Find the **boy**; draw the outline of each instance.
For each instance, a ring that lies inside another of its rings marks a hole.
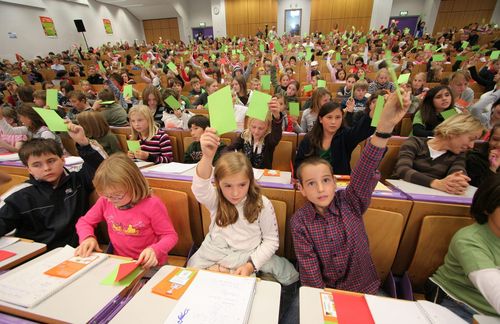
[[[193,101],[195,100],[205,91],[201,86],[199,78],[196,77],[192,77],[190,81],[191,88],[192,88],[189,93],[189,97],[193,99]]]
[[[169,80],[169,84],[171,83],[170,89],[171,88],[179,93],[180,97],[180,101],[181,99],[183,103],[184,101],[184,107],[187,109],[192,109],[190,99],[187,97],[182,95],[183,85],[183,84],[179,79],[175,78]]]
[[[92,111],[92,108],[87,101],[87,98],[83,92],[78,90],[73,90],[75,91],[71,91],[68,95],[68,98],[71,105],[71,109],[67,112],[66,117],[70,119],[74,123],[78,114],[84,111]]]
[[[353,110],[347,110],[355,113],[364,110],[366,106],[367,101],[366,94],[368,90],[368,84],[366,80],[359,80],[354,83],[353,88],[353,96],[348,98],[344,99],[341,104],[341,108],[344,109],[349,108]]]
[[[126,110],[115,101],[115,97],[113,93],[110,89],[105,88],[98,93],[98,100],[94,102],[92,109],[94,110],[101,111],[106,120],[110,126],[121,127],[128,126],[128,118]],[[112,101],[114,102],[108,105],[101,106],[101,102],[109,102]]]
[[[291,229],[302,285],[320,288],[326,287],[376,295],[380,284],[371,256],[362,216],[370,204],[371,195],[380,176],[377,168],[384,154],[388,139],[394,127],[404,116],[411,102],[409,93],[404,93],[403,98],[403,109],[400,105],[396,94],[391,94],[385,106],[374,136],[370,138],[357,166],[352,173],[350,183],[345,190],[335,192],[336,184],[330,164],[326,161],[319,158],[311,158],[301,165],[297,171],[300,192],[309,201],[294,214],[291,220]]]
[[[78,246],[78,237],[75,229],[75,225],[80,216],[84,215],[89,210],[89,197],[93,190],[92,181],[95,171],[103,160],[102,156],[91,147],[82,127],[68,122],[68,133],[77,144],[77,148],[84,161],[81,171],[75,172],[69,172],[64,167],[63,151],[54,139],[34,139],[25,143],[21,148],[19,152],[20,159],[27,168],[31,176],[28,181],[13,188],[6,193],[0,206],[0,237],[16,229],[16,236],[30,239],[47,244],[48,250],[67,245]]]
[[[183,163],[197,163],[201,160],[202,154],[200,142],[200,137],[204,132],[206,128],[210,126],[209,120],[206,116],[202,115],[195,115],[189,119],[188,123],[188,127],[190,130],[193,141],[189,146],[185,153]],[[221,152],[225,146],[224,142],[221,141],[219,146],[214,156],[213,165],[219,157]]]

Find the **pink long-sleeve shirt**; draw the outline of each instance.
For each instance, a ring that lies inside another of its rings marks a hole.
[[[100,197],[91,209],[77,222],[76,227],[80,243],[90,236],[94,235],[94,229],[100,221],[106,220],[109,236],[114,248],[114,254],[129,257],[136,259],[145,248],[150,247],[154,250],[160,266],[165,264],[167,260],[168,252],[177,244],[178,236],[173,226],[167,210],[162,201],[158,197],[152,196],[142,200],[132,208],[121,210],[117,208],[104,197]]]

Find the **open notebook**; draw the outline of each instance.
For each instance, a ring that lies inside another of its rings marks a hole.
[[[201,323],[208,324],[244,324],[248,322],[255,292],[256,281],[256,277],[244,277],[225,274],[215,273],[207,271],[199,271],[197,275],[189,287],[177,303],[166,320],[164,324],[197,324]]]
[[[86,272],[106,259],[109,255],[97,253],[92,254],[89,258],[74,258],[74,247],[66,246],[50,256],[43,258],[37,262],[32,263],[28,266],[13,270],[0,276],[0,301],[1,301],[28,308],[32,307],[36,305],[57,292],[81,276]],[[52,275],[45,274],[47,272],[52,273]]]

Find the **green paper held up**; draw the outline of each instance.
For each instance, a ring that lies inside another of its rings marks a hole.
[[[181,106],[178,100],[172,96],[170,96],[165,99],[165,103],[169,105],[172,109],[179,109]]]
[[[131,273],[119,282],[116,282],[115,279],[118,273],[118,270],[119,266],[116,266],[114,270],[107,275],[100,283],[101,285],[110,286],[127,286],[131,284],[134,280],[140,273],[142,271],[141,268],[137,268]]]
[[[289,102],[289,112],[291,116],[295,116],[298,117],[300,113],[300,109],[299,104],[298,102]]]
[[[463,41],[461,47],[461,49],[466,49],[468,47],[469,43],[468,41]]]
[[[248,110],[247,109],[246,115],[250,117],[265,121],[269,111],[268,107],[268,103],[271,101],[272,97],[271,95],[258,91],[254,91],[252,95]]]
[[[320,88],[326,88],[326,81],[324,80],[317,80],[317,87]]]
[[[128,84],[123,87],[123,96],[126,98],[132,98],[133,96],[133,88],[131,84]]]
[[[25,83],[21,76],[13,76],[13,78],[17,85],[21,85],[19,86],[25,85]]]
[[[47,89],[46,92],[46,102],[50,109],[57,110],[58,104],[58,93],[57,89]]]
[[[441,62],[445,60],[445,58],[443,54],[436,54],[432,56],[433,61],[436,62]]]
[[[500,55],[500,51],[498,50],[494,51],[493,51],[490,56],[490,60],[494,60],[498,59]]]
[[[454,109],[449,109],[442,112],[441,111],[441,115],[445,120],[459,113],[453,108]]]
[[[382,111],[383,110],[385,101],[383,96],[378,96],[377,98],[376,105],[374,111],[372,120],[371,125],[373,127],[377,127],[378,123],[379,123]]]
[[[137,152],[135,151],[141,150],[140,142],[137,140],[127,140],[128,151],[129,150],[131,152]]]
[[[308,84],[304,86],[303,89],[304,92],[309,92],[313,90],[313,88],[311,84]]]
[[[262,90],[270,90],[270,86],[271,82],[270,75],[262,75],[261,78],[261,86]]]
[[[280,43],[279,40],[275,40],[274,43],[274,47],[277,53],[282,53],[284,52],[283,48]]]
[[[176,72],[177,71],[177,67],[176,66],[173,62],[169,62],[167,65],[167,66],[172,72]]]
[[[106,71],[105,67],[104,67],[102,62],[100,61],[98,61],[99,70],[104,73],[106,73]]]
[[[398,79],[397,83],[400,84],[404,84],[409,82],[409,79],[411,74],[409,73],[405,74],[401,74]]]
[[[39,114],[46,124],[49,129],[50,130],[54,132],[67,132],[68,130],[67,125],[65,124],[63,119],[58,115],[56,111],[47,109],[34,107],[33,109]]]
[[[229,85],[208,96],[208,106],[210,122],[211,127],[215,128],[219,135],[236,130],[237,128],[234,112],[231,91]]]

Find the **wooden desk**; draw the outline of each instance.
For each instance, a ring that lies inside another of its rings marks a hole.
[[[16,253],[16,255],[9,258],[0,262],[0,270],[7,270],[12,268],[22,263],[43,253],[47,250],[46,245],[47,244],[34,242],[29,240],[20,240],[1,249],[7,251]]]
[[[61,322],[78,323],[86,323],[110,302],[114,298],[119,295],[124,295],[128,289],[128,287],[120,286],[106,286],[99,284],[119,263],[123,262],[123,258],[115,257],[110,257],[92,269],[76,280],[41,303],[31,308],[25,308],[0,301],[0,312],[2,312],[42,322],[61,323]],[[2,277],[8,276],[13,273],[18,269],[22,269],[31,265],[42,259],[48,257],[59,250],[55,249],[7,273],[2,275]],[[141,276],[140,274],[129,287],[133,285]]]
[[[110,323],[146,323],[151,324],[164,322],[175,305],[177,301],[163,296],[152,293],[151,289],[175,268],[171,266],[163,266],[148,282],[112,320]],[[270,323],[278,323],[281,287],[278,283],[261,280],[257,282],[256,291],[253,301],[252,308],[248,323],[253,324]]]

